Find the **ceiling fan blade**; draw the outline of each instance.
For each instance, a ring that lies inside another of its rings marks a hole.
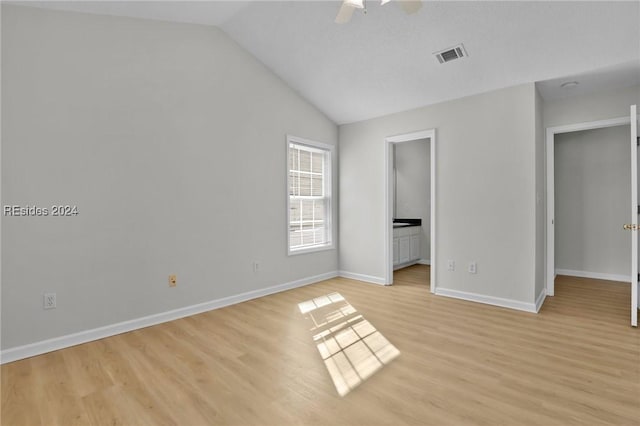
[[[398,0],[398,2],[403,10],[408,14],[414,14],[418,12],[422,7],[422,1],[420,0]]]
[[[356,8],[349,4],[345,3],[343,3],[335,19],[335,23],[341,24],[348,23],[351,19]]]

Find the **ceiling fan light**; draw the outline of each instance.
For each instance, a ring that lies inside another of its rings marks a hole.
[[[344,0],[344,4],[347,5],[351,6],[351,7],[360,9],[364,8],[364,0]]]

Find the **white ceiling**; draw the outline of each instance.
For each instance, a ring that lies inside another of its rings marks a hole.
[[[18,0],[6,2],[12,4],[18,4],[51,9],[72,11],[106,15],[120,16],[178,22],[218,26],[249,5],[250,1],[158,1],[150,0],[122,1],[114,0],[110,1],[78,0],[67,1],[45,0]]]
[[[542,97],[546,100],[556,99],[585,94],[610,89],[621,89],[626,87],[640,85],[640,61],[632,61],[625,63],[616,65],[548,80],[544,81],[538,82],[537,87]],[[573,82],[579,82],[577,86],[562,88],[562,83]]]
[[[334,1],[170,2],[39,2],[31,4],[45,7],[124,16],[217,25],[339,125],[528,82],[538,82],[542,95],[547,99],[614,87],[623,87],[638,83],[640,74],[640,1],[616,2],[548,2],[426,1],[418,14],[406,16],[396,4],[380,6],[379,1],[369,0],[367,15],[357,12],[349,24],[339,25],[332,22],[341,3]],[[464,42],[469,58],[440,65],[431,53],[459,44]],[[578,87],[571,91],[557,87],[565,80],[581,80]]]

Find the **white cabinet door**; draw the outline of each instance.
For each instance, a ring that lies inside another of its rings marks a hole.
[[[400,256],[399,262],[401,263],[405,263],[409,261],[410,259],[410,237],[406,236],[407,237],[401,237],[399,240],[399,258]]]
[[[393,241],[393,264],[394,266],[400,263],[399,260],[399,238],[394,238]]]
[[[410,260],[414,261],[415,260],[419,260],[420,258],[420,240],[419,235],[412,235],[410,238]],[[421,228],[416,228],[419,229]]]

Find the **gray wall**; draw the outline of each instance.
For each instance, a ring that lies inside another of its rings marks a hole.
[[[337,250],[288,257],[286,243],[286,133],[335,145],[338,127],[219,30],[212,27],[79,14],[2,5],[2,204],[50,206],[58,203],[78,205],[79,216],[64,218],[4,217],[2,223],[2,349],[12,347],[338,270]],[[42,310],[42,293],[57,292],[57,310]],[[178,274],[178,287],[168,288],[167,274]],[[252,260],[261,260],[261,272],[252,273]]]
[[[436,184],[437,286],[442,288],[530,303],[534,301],[536,219],[535,214],[535,88],[533,84],[526,84],[361,122],[340,126],[340,269],[384,279],[385,173],[384,149],[385,137],[433,128],[437,129],[436,147],[437,180]],[[467,261],[477,261],[478,271],[474,276],[466,272]],[[447,272],[446,259],[455,259],[458,266],[456,272]]]
[[[630,110],[630,105],[635,104],[640,106],[640,86],[632,86],[626,88],[604,91],[591,94],[560,99],[545,102],[543,111],[544,117],[544,127],[549,127],[608,119],[626,116],[629,116]]]
[[[431,205],[430,198],[431,194],[430,187],[431,178],[430,173],[430,144],[428,139],[399,143],[395,143],[396,163],[396,195],[397,205],[396,218],[422,218],[422,235],[420,240],[421,260],[430,261],[430,211]]]
[[[628,231],[622,230],[622,224],[629,222],[630,167],[629,156],[629,125],[609,128],[559,134],[555,138],[555,255],[556,269],[604,274],[629,276],[630,266],[630,243]]]

